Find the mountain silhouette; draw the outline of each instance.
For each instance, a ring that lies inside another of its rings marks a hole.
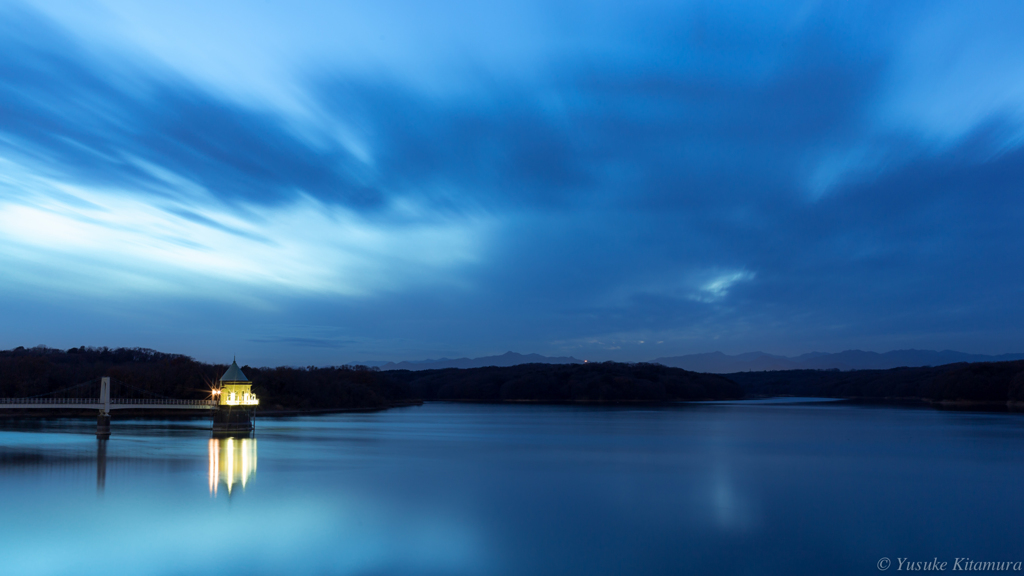
[[[410,370],[415,371],[448,368],[478,368],[491,366],[504,367],[533,363],[554,364],[576,364],[583,363],[583,361],[572,357],[548,357],[537,354],[521,354],[509,351],[501,355],[476,358],[468,358],[450,359],[446,358],[415,361],[390,362],[379,366],[380,370]]]
[[[881,353],[858,350],[851,350],[835,353],[812,352],[790,357],[757,351],[733,355],[716,352],[657,358],[649,362],[696,372],[725,374],[752,371],[767,371],[809,369],[826,369],[853,370],[936,366],[964,362],[993,362],[1019,360],[1024,359],[1024,353],[993,355],[972,354],[948,350],[939,351],[910,349]],[[472,358],[448,358],[380,363],[372,363],[382,370],[409,370],[414,371],[449,368],[478,368],[491,366],[506,367],[532,363],[553,364],[575,364],[585,362],[573,357],[549,357],[537,354],[521,354],[509,351],[501,355]]]
[[[1024,354],[1019,353],[1013,354],[992,355],[970,354],[948,350],[938,351],[910,349],[881,353],[858,350],[849,350],[837,353],[826,353],[814,352],[792,357],[773,355],[761,352],[753,352],[735,355],[727,355],[720,352],[657,358],[651,362],[698,372],[715,373],[728,373],[773,370],[820,369],[857,370],[866,369],[887,369],[901,367],[916,367],[935,366],[963,362],[998,362],[1024,359]]]

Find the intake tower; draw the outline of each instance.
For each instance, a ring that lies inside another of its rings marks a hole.
[[[238,366],[234,359],[232,364],[220,379],[218,388],[214,390],[214,395],[218,400],[217,409],[214,414],[213,425],[213,432],[250,432],[253,428],[254,411],[259,402],[258,398],[251,392],[251,383]]]

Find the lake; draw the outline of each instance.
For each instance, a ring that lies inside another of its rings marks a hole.
[[[95,439],[95,420],[0,420],[0,573],[21,575],[110,574],[602,575],[612,574],[876,574],[883,556],[897,573],[897,559],[953,561],[1024,561],[1024,416],[822,402],[779,400],[644,407],[597,407],[434,403],[379,412],[259,420],[253,438],[211,438],[209,421],[114,421],[109,442]]]

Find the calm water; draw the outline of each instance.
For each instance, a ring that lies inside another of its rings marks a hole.
[[[880,557],[949,561],[956,559],[1024,561],[1024,416],[853,406],[836,403],[790,404],[769,402],[686,405],[663,408],[599,408],[433,404],[378,413],[259,420],[255,439],[212,440],[207,421],[170,422],[114,421],[113,437],[103,445],[94,438],[94,421],[0,422],[0,572],[6,574],[508,574],[876,574]]]

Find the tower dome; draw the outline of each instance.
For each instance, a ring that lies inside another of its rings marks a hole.
[[[237,364],[237,362],[234,358],[232,364],[220,379],[220,383],[250,383],[249,379],[246,377]]]

